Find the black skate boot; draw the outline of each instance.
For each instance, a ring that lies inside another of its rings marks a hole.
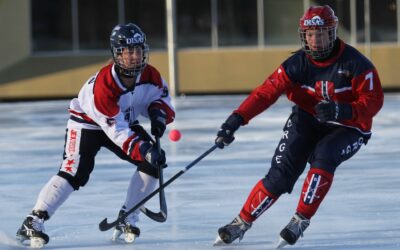
[[[309,225],[310,224],[310,220],[298,213],[295,213],[291,220],[288,224],[280,233],[280,240],[278,244],[277,248],[281,248],[288,244],[293,245],[295,244],[297,240],[301,237],[303,237],[303,233]]]
[[[140,230],[139,228],[135,226],[135,224],[138,220],[138,216],[134,214],[130,214],[133,216],[128,216],[124,221],[119,223],[115,228],[112,236],[112,240],[114,241],[118,240],[121,235],[124,234],[124,239],[126,243],[132,243],[140,234]],[[119,217],[120,217],[125,214],[125,207],[119,211]]]
[[[49,217],[47,211],[32,211],[32,213],[26,217],[20,229],[18,230],[16,235],[18,240],[23,244],[25,244],[25,241],[30,240],[29,244],[31,248],[41,248],[49,242],[49,236],[43,232],[45,231],[44,227],[44,221],[50,218]]]
[[[243,237],[245,232],[249,229],[250,229],[252,224],[246,222],[238,215],[231,223],[219,228],[218,233],[218,235],[214,244],[215,245],[220,245],[229,244],[236,240],[238,238],[239,238],[239,242]]]

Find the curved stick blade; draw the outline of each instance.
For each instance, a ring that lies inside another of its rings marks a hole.
[[[118,224],[118,220],[114,221],[115,222],[109,223],[107,222],[107,218],[103,219],[99,224],[99,227],[100,231],[104,231],[108,230],[112,228]]]
[[[150,210],[144,207],[141,207],[140,209],[142,213],[143,213],[151,219],[153,220],[161,223],[166,221],[167,219],[167,214],[162,211],[161,211],[157,213],[153,212]]]
[[[100,222],[99,227],[100,231],[105,231],[117,225],[120,221],[124,220],[127,216],[145,204],[145,203],[159,192],[163,192],[163,189],[173,182],[186,172],[218,147],[216,143],[214,145],[201,155],[185,167],[185,168],[181,170],[169,179],[158,188],[144,198],[137,204],[134,207],[127,211],[124,217],[119,217],[118,219],[111,223],[107,223],[107,218]],[[164,214],[166,218],[167,211],[168,210],[164,209],[165,210]],[[165,203],[165,209],[166,207],[166,201]]]

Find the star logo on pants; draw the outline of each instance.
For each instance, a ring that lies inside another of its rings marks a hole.
[[[74,163],[74,159],[70,159],[72,160],[67,160],[67,163],[65,167],[66,172],[68,172],[72,173],[72,166]]]

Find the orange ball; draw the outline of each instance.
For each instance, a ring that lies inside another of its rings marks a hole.
[[[171,131],[170,129],[169,135],[169,139],[174,142],[179,141],[181,138],[181,133],[180,131],[176,129],[172,129]]]

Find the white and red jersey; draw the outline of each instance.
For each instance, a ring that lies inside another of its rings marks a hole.
[[[155,108],[162,109],[166,114],[166,118],[167,124],[173,121],[175,116],[175,112],[171,102],[167,84],[156,69],[148,64],[141,74],[137,76],[135,87],[131,89],[126,88],[122,83],[116,73],[114,63],[106,66],[93,76],[84,84],[79,93],[78,97],[71,100],[69,110],[71,116],[68,122],[68,128],[83,128],[88,129],[103,130],[108,137],[134,160],[142,160],[138,150],[141,143],[140,138],[131,130],[129,125],[138,120],[139,116],[149,118],[148,110]]]
[[[321,62],[314,60],[303,51],[300,50],[286,60],[258,87],[244,100],[238,109],[234,111],[242,116],[245,124],[254,117],[265,110],[276,101],[281,94],[286,93],[288,99],[310,114],[315,115],[314,107],[322,100],[332,100],[341,103],[346,103],[351,104],[353,111],[353,118],[349,120],[334,122],[330,122],[340,125],[354,128],[364,134],[370,134],[372,125],[373,118],[382,107],[384,98],[380,80],[377,72],[373,64],[359,52],[354,48],[338,39],[338,50],[336,54],[328,60]]]

